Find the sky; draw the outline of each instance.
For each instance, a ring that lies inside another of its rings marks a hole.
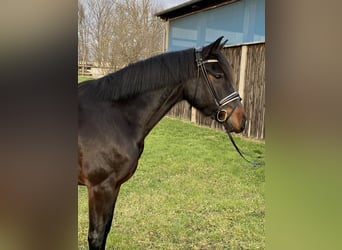
[[[168,9],[172,7],[176,6],[185,2],[190,1],[188,0],[159,0],[159,2],[163,4],[165,7],[165,9]]]

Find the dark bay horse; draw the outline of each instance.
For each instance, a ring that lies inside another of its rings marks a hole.
[[[79,84],[78,93],[79,102],[78,141],[78,184],[87,186],[89,201],[89,228],[88,237],[89,249],[105,249],[106,239],[111,227],[115,204],[121,185],[133,175],[137,167],[138,161],[143,151],[145,138],[151,130],[171,108],[175,104],[182,100],[186,100],[205,115],[210,116],[218,122],[223,124],[228,131],[238,133],[243,131],[246,119],[244,110],[238,94],[232,86],[232,76],[229,65],[221,50],[225,43],[221,43],[222,37],[207,46],[197,49],[188,49],[181,51],[165,53],[145,60],[134,63],[116,72],[95,80],[86,81]]]

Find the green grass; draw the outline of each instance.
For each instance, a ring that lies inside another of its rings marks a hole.
[[[122,186],[117,203],[112,228],[107,241],[107,249],[265,249],[265,175],[263,166],[253,167],[242,160],[231,144],[228,138],[224,133],[195,125],[175,119],[164,118],[152,131],[146,139],[145,148],[135,175]],[[85,187],[79,187],[79,195],[78,208],[79,220],[78,227],[79,249],[87,249],[88,212],[87,203],[87,193]],[[244,150],[250,152],[264,152],[264,144],[237,137],[236,142]]]
[[[78,76],[78,83],[82,82],[86,80],[95,79],[93,77],[85,76]]]

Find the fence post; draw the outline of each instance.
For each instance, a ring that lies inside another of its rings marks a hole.
[[[192,105],[191,110],[191,114],[190,121],[194,123],[196,123],[196,110]]]
[[[249,46],[243,45],[241,50],[241,54],[240,67],[238,88],[239,90],[239,94],[244,101],[245,80],[246,72],[247,59],[247,55],[248,47]]]

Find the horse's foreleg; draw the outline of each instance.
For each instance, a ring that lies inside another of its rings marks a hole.
[[[112,180],[108,179],[100,184],[95,186],[88,187],[89,199],[89,224],[88,241],[90,250],[101,250],[105,249],[106,239],[111,227],[112,220],[116,201],[119,191],[119,189]]]

